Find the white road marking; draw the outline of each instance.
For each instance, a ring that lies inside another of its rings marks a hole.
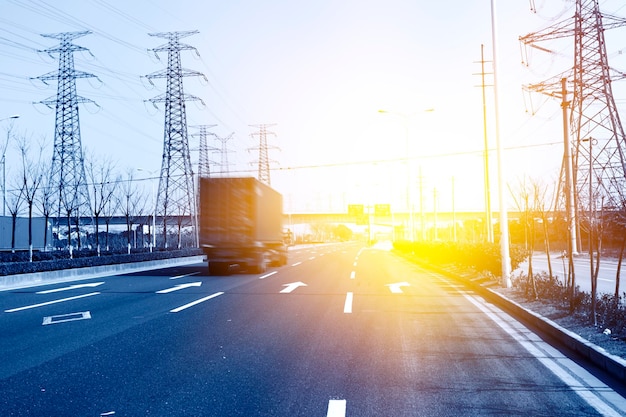
[[[69,301],[73,300],[92,296],[100,294],[100,292],[95,292],[62,299],[54,300],[42,303],[10,309],[4,311],[8,313],[15,312],[35,308],[48,305]]]
[[[67,314],[51,316],[44,317],[43,320],[42,325],[47,325],[60,323],[81,320],[91,319],[91,315],[89,311],[84,312],[72,313]]]
[[[191,287],[200,287],[202,284],[202,282],[192,282],[194,283],[179,284],[174,287],[162,290],[156,291],[157,294],[164,294],[180,290]]]
[[[297,262],[291,265],[292,266],[297,266],[303,263],[301,262]]]
[[[75,284],[68,287],[56,288],[57,289],[44,290],[36,292],[36,294],[47,294],[64,291],[83,288],[91,287],[95,287],[104,284],[104,282],[96,282],[92,283],[80,284]]]
[[[224,292],[218,292],[209,296],[199,299],[195,301],[176,308],[171,310],[170,311],[170,312],[175,313],[177,313],[191,307],[201,303],[208,300],[224,294]]]
[[[348,292],[346,296],[345,302],[344,305],[344,313],[352,313],[353,296],[353,292]]]
[[[350,277],[350,279],[355,279],[355,273],[356,275],[355,271],[352,271]]]
[[[192,273],[187,274],[171,277],[168,279],[172,280],[178,279],[182,278],[199,274],[199,272],[194,272]]]
[[[313,260],[317,257],[313,256],[308,258],[310,259],[308,260]]]
[[[264,279],[277,273],[279,271],[273,271],[269,273],[261,276],[260,275],[259,279]]]
[[[410,284],[406,282],[398,282],[400,283],[386,284],[390,289],[391,293],[403,293],[401,287],[406,286],[410,286]]]
[[[346,400],[329,400],[327,413],[327,417],[345,417],[346,413]]]
[[[290,293],[300,286],[306,286],[308,285],[302,282],[293,282],[295,283],[282,284],[287,288],[285,288],[279,292],[282,293]]]

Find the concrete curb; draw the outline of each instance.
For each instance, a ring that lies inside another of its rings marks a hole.
[[[166,267],[178,266],[201,262],[205,259],[203,255],[189,257],[173,258],[159,260],[89,267],[34,273],[12,275],[0,277],[0,291],[4,291],[23,288],[50,284],[55,283],[91,279],[114,274],[140,272],[148,270]]]

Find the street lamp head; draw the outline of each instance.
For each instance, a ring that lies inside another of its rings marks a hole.
[[[14,114],[16,115],[11,115],[11,116],[0,119],[0,121],[2,121],[12,119],[16,119],[20,117],[20,115],[18,114]]]

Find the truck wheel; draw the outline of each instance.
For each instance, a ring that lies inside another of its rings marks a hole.
[[[209,262],[208,264],[209,274],[212,275],[226,275],[228,272],[228,265],[224,263],[220,262]]]
[[[266,272],[267,268],[267,258],[265,253],[261,253],[258,257],[256,265],[252,268],[252,272],[258,274]]]

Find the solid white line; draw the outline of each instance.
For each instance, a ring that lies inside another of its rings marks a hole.
[[[260,275],[259,279],[264,279],[277,273],[279,271],[273,271],[269,273],[261,276]]]
[[[345,417],[346,411],[346,400],[329,400],[328,406],[327,417]]]
[[[203,302],[221,295],[225,293],[223,292],[218,292],[209,296],[199,299],[195,301],[182,306],[178,307],[174,309],[170,310],[170,312],[175,313],[179,312],[188,308],[196,305]]]
[[[194,272],[192,273],[187,274],[171,277],[168,279],[172,280],[178,279],[182,278],[199,274],[199,272]]]
[[[92,293],[84,294],[82,295],[55,300],[37,304],[10,309],[4,311],[8,313],[15,312],[35,308],[48,305],[59,303],[92,296],[100,294],[100,292],[94,292]]]
[[[355,279],[355,271],[352,271],[350,277],[350,279]]]
[[[352,313],[353,294],[352,292],[348,292],[346,296],[344,307],[344,313]]]

